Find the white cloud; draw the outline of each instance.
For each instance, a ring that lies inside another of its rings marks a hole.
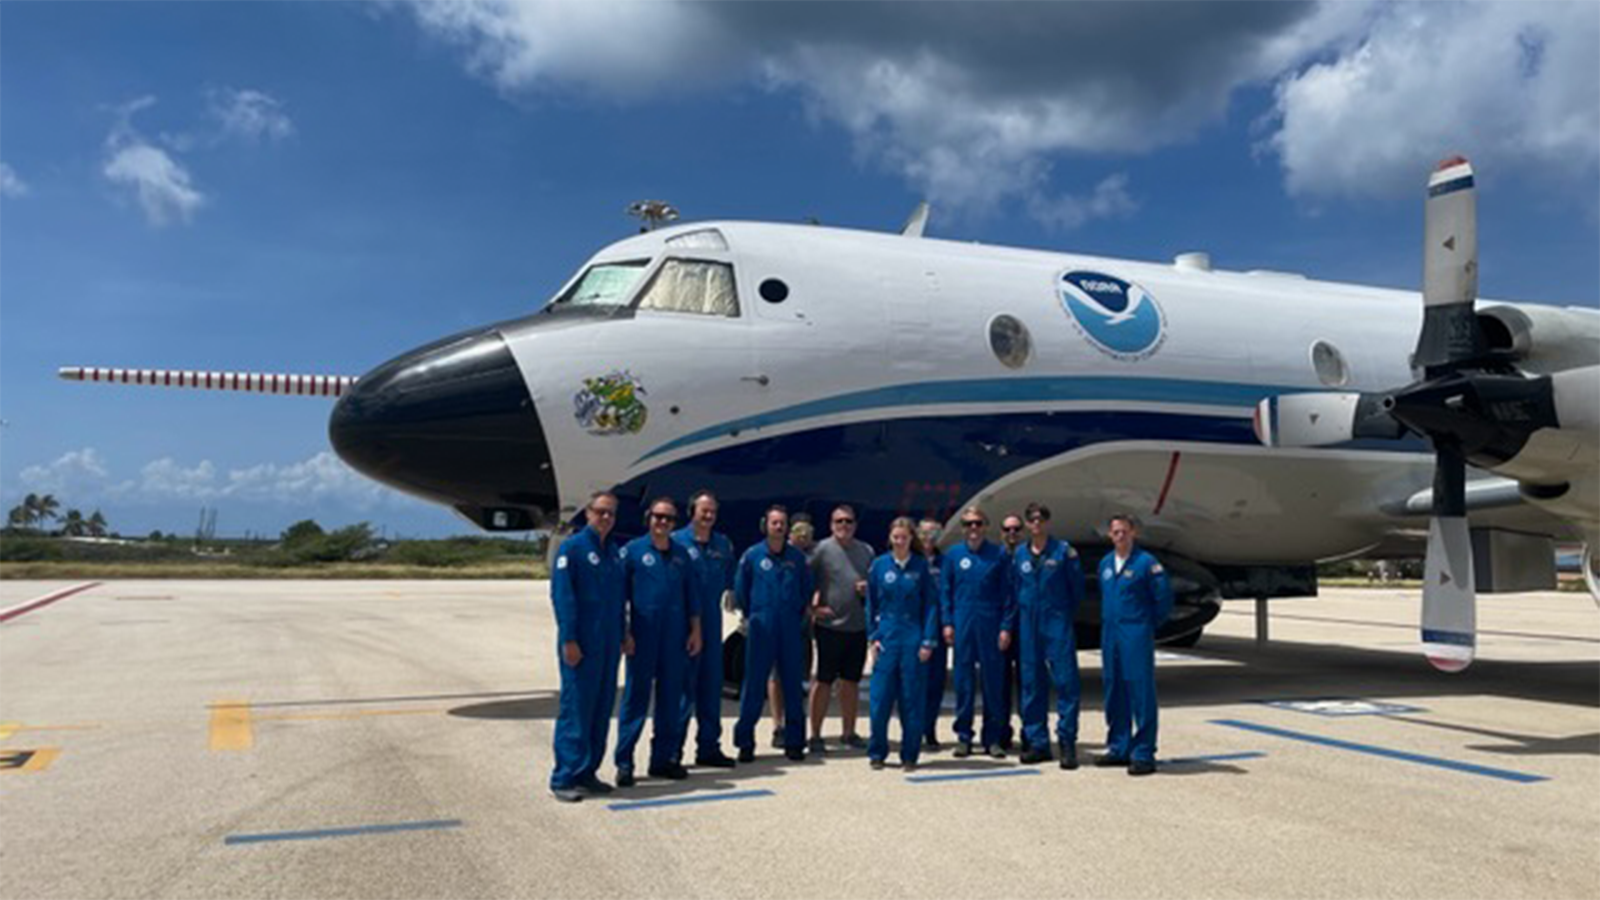
[[[249,143],[271,142],[285,139],[294,134],[294,124],[284,111],[280,101],[263,92],[251,89],[220,88],[207,91],[208,114],[218,131],[217,140],[232,138]]]
[[[135,113],[154,104],[154,97],[143,97],[118,109],[118,119],[106,141],[107,158],[101,173],[114,185],[128,192],[138,202],[151,225],[162,226],[175,219],[186,222],[206,201],[205,195],[194,186],[189,172],[164,150],[147,141],[133,126],[132,119]]]
[[[221,495],[243,499],[288,503],[332,499],[365,509],[387,498],[400,496],[347,467],[333,452],[323,451],[302,462],[283,465],[267,463],[244,469],[230,471]]]
[[[1287,189],[1297,196],[1369,196],[1418,189],[1434,161],[1456,152],[1465,153],[1483,173],[1525,167],[1558,176],[1591,176],[1600,164],[1600,81],[1595,68],[1600,55],[1600,6],[1590,3],[1510,3],[1476,4],[1412,3],[1385,8],[1359,43],[1330,60],[1287,74],[1276,87],[1276,129],[1267,144],[1283,163]]]
[[[29,187],[15,172],[8,164],[0,161],[0,196],[17,198],[29,194]]]
[[[17,474],[21,493],[53,494],[60,498],[70,497],[85,491],[97,491],[103,486],[108,474],[105,462],[94,448],[84,448],[80,450],[69,451],[48,464],[37,464],[25,467]]]
[[[1067,195],[1051,199],[1037,195],[1029,200],[1029,213],[1046,226],[1063,230],[1077,229],[1095,218],[1124,218],[1132,215],[1137,209],[1137,204],[1127,191],[1128,178],[1126,173],[1116,173],[1102,180],[1089,195],[1083,197]]]

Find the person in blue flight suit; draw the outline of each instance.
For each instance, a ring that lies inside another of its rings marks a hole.
[[[1048,697],[1053,684],[1057,694],[1057,737],[1060,747],[1060,766],[1064,769],[1077,769],[1076,743],[1079,721],[1080,687],[1073,618],[1086,587],[1077,550],[1049,534],[1050,510],[1035,502],[1024,510],[1030,540],[1017,549],[1012,561],[1015,595],[1007,613],[1003,631],[1021,638],[1023,745],[1022,763],[1031,764],[1051,760],[1048,726]]]
[[[945,554],[940,581],[941,616],[945,641],[955,647],[953,677],[956,700],[954,727],[958,742],[954,755],[963,759],[971,754],[974,735],[975,667],[981,680],[984,711],[981,738],[986,753],[997,759],[1006,755],[1001,746],[1008,713],[1005,696],[1006,668],[1000,630],[1006,604],[1008,558],[1000,547],[986,539],[987,516],[975,506],[962,511],[959,519],[965,540]]]
[[[673,533],[673,539],[688,555],[693,576],[690,584],[699,610],[702,650],[689,664],[681,715],[680,735],[687,740],[689,721],[697,722],[695,766],[732,768],[736,763],[721,750],[721,711],[723,676],[722,604],[724,596],[732,592],[737,559],[728,536],[714,530],[719,510],[718,500],[709,490],[701,490],[692,495],[689,502],[690,524]],[[682,760],[681,745],[676,759]]]
[[[1012,710],[1015,709],[1020,724],[1021,681],[1020,676],[1020,643],[1012,633],[1005,633],[1003,637],[1006,672],[1004,683],[1004,699],[1006,714],[1000,746],[1005,752],[1012,749],[1014,736],[1020,733],[1020,728],[1013,730]],[[1014,597],[1013,568],[1010,563],[1023,539],[1024,525],[1021,515],[1010,513],[1001,519],[1001,546],[1007,562],[1005,567],[1006,593],[1008,601]]]
[[[876,654],[870,690],[870,737],[867,745],[870,767],[881,770],[889,753],[888,728],[891,715],[898,706],[901,729],[900,755],[904,771],[915,771],[921,749],[926,701],[925,676],[939,639],[938,596],[930,565],[918,546],[910,518],[895,518],[889,532],[890,551],[878,557],[869,568],[867,594],[869,640]]]
[[[805,697],[802,690],[803,627],[813,593],[812,577],[804,553],[786,543],[789,517],[785,506],[773,505],[764,516],[765,540],[744,552],[735,574],[735,604],[747,621],[746,654],[739,715],[734,734],[740,762],[754,761],[755,731],[766,696],[766,683],[776,661],[785,714],[784,752],[791,761],[805,760]]]
[[[923,747],[933,753],[941,750],[942,746],[937,737],[937,723],[942,706],[950,661],[950,641],[944,637],[943,626],[950,623],[941,619],[932,656],[927,667],[925,683],[925,705],[923,719]],[[918,540],[936,586],[941,582],[943,554],[937,547],[941,531],[940,522],[926,517],[917,524]]]
[[[1154,673],[1154,639],[1156,628],[1170,615],[1175,597],[1163,566],[1150,554],[1136,545],[1137,523],[1131,516],[1116,515],[1107,522],[1114,550],[1100,562],[1099,579],[1102,600],[1102,650],[1106,716],[1108,729],[1107,752],[1094,761],[1097,766],[1126,766],[1130,776],[1154,773],[1158,720],[1158,709]]]
[[[608,794],[613,789],[595,775],[603,759],[616,692],[617,669],[624,639],[624,571],[620,550],[609,537],[616,518],[617,498],[608,491],[591,495],[585,513],[588,526],[559,545],[551,576],[551,592],[558,629],[558,651],[561,689],[554,738],[555,767],[550,780],[551,791],[558,800],[577,803],[586,794]]]
[[[670,538],[678,520],[674,501],[663,497],[651,502],[646,517],[649,533],[626,544],[623,553],[626,581],[627,634],[624,643],[632,647],[625,664],[626,680],[619,717],[618,744],[615,753],[618,787],[630,787],[635,783],[634,752],[653,704],[652,735],[648,771],[649,776],[678,780],[689,776],[677,758],[682,746],[681,715],[686,670],[702,648],[699,606],[691,589],[692,568],[687,552]]]

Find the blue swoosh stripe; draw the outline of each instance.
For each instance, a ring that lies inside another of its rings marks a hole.
[[[642,456],[635,464],[677,449],[735,432],[812,418],[873,409],[964,403],[1060,402],[1078,400],[1163,402],[1251,408],[1267,396],[1318,390],[1314,388],[1156,378],[1094,377],[1012,378],[912,383],[841,394],[724,422],[674,439]]]

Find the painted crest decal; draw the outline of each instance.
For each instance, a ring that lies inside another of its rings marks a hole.
[[[1077,329],[1088,342],[1107,355],[1123,361],[1139,361],[1154,355],[1165,341],[1166,333],[1164,312],[1154,298],[1140,286],[1111,275],[1091,271],[1075,270],[1065,272],[1058,277],[1057,288],[1062,303]]]
[[[573,397],[575,418],[580,425],[591,434],[600,436],[639,433],[645,425],[649,411],[640,398],[648,394],[640,379],[627,370],[615,370],[605,375],[583,379],[584,387]]]

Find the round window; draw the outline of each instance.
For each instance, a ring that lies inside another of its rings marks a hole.
[[[1011,315],[998,315],[990,323],[988,336],[991,350],[999,361],[1008,368],[1017,369],[1023,367],[1031,358],[1031,338],[1027,328],[1021,321]]]
[[[769,278],[761,282],[758,291],[763,300],[774,304],[783,302],[789,295],[789,289],[785,283],[778,279]]]
[[[1348,365],[1342,353],[1335,347],[1326,341],[1318,340],[1311,346],[1311,361],[1316,374],[1323,385],[1330,387],[1342,387],[1349,383],[1350,378]]]

